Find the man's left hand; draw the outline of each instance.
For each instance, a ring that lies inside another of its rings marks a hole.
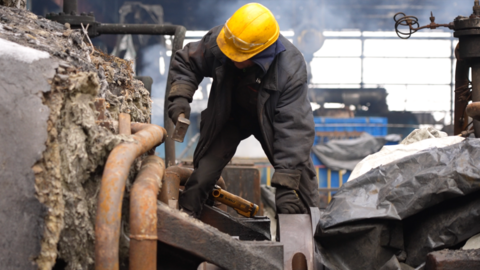
[[[276,189],[276,197],[275,195],[277,212],[279,214],[304,214],[308,213],[304,205],[294,190],[285,187],[279,186]]]

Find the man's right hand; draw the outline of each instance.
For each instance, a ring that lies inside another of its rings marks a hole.
[[[182,97],[177,97],[169,104],[168,109],[168,114],[169,116],[172,120],[175,125],[176,125],[179,116],[182,112],[185,116],[185,118],[189,119],[190,115],[190,111],[191,111],[189,103],[187,99]]]

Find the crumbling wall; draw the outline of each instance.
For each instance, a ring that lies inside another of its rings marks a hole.
[[[35,174],[35,188],[37,198],[47,209],[44,219],[43,236],[41,240],[41,252],[34,259],[40,269],[51,269],[58,258],[67,263],[67,269],[92,269],[94,262],[94,229],[95,211],[103,166],[110,151],[122,141],[130,140],[129,136],[115,134],[110,130],[97,124],[97,116],[101,113],[96,111],[94,104],[96,98],[105,98],[108,111],[102,112],[106,117],[105,121],[117,121],[119,113],[130,113],[133,122],[150,122],[151,102],[148,92],[141,82],[133,79],[133,71],[129,62],[106,55],[94,49],[80,30],[71,30],[68,25],[64,25],[38,18],[33,14],[23,10],[0,6],[0,38],[49,53],[51,61],[57,65],[54,76],[49,76],[50,90],[41,94],[42,102],[50,110],[47,122],[47,138],[45,142],[46,149],[31,169]],[[124,237],[121,242],[121,257],[125,257],[128,243]],[[124,209],[128,209],[129,180],[126,190]],[[130,172],[133,178],[136,167]]]

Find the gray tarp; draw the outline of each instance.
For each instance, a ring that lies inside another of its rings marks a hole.
[[[480,139],[467,139],[460,143],[441,148],[430,148],[374,169],[345,184],[334,197],[332,202],[322,215],[316,231],[315,238],[323,263],[331,269],[399,269],[397,262],[405,262],[412,266],[417,266],[424,261],[427,253],[434,250],[453,246],[480,232],[480,227],[476,226],[480,220]]]
[[[366,133],[364,133],[358,138],[346,140],[332,140],[326,143],[313,146],[312,151],[320,160],[325,166],[333,170],[340,170],[344,169],[349,170],[353,170],[358,163],[367,156],[379,151],[383,146],[386,140],[382,139],[378,139]]]

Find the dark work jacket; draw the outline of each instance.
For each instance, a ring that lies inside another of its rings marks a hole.
[[[307,205],[314,207],[319,205],[318,185],[314,168],[310,157],[310,153],[314,138],[314,122],[310,103],[307,96],[307,74],[305,61],[301,53],[287,39],[280,35],[279,39],[287,49],[276,56],[265,75],[261,80],[258,98],[258,113],[261,133],[267,145],[264,150],[275,171],[272,180],[272,185],[283,186],[299,191],[301,197]],[[185,97],[191,102],[195,91],[204,77],[212,77],[213,81],[207,108],[201,114],[200,139],[194,154],[194,166],[198,167],[198,163],[229,119],[231,113],[232,87],[224,87],[232,83],[225,81],[230,68],[236,68],[227,63],[228,59],[218,47],[216,39],[223,26],[217,26],[208,32],[200,41],[187,44],[184,49],[177,52],[172,60],[170,70],[172,81],[172,87],[168,99],[172,100],[176,97]]]

